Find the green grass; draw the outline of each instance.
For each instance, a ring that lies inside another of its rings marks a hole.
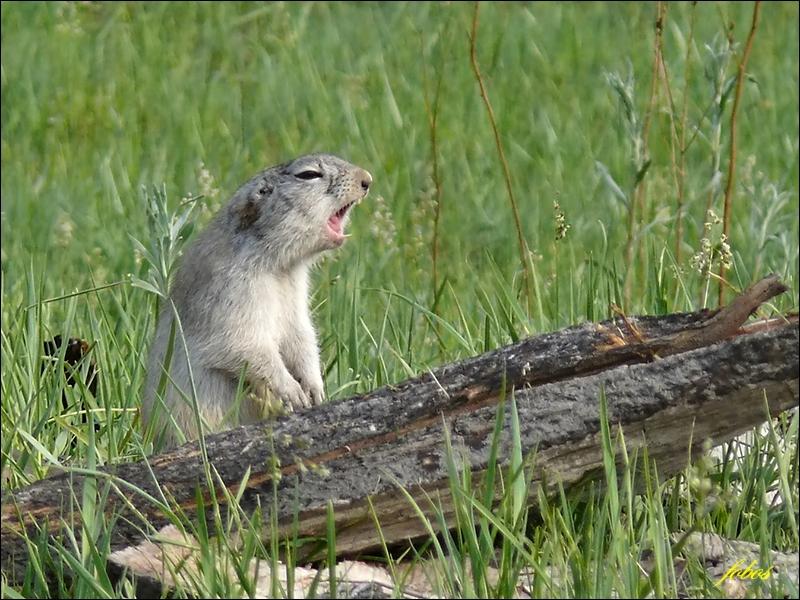
[[[151,276],[133,240],[153,241],[143,189],[165,188],[167,215],[178,211],[181,198],[202,194],[192,221],[199,228],[240,183],[265,166],[314,150],[332,151],[372,171],[375,182],[367,202],[354,211],[348,244],[321,264],[315,272],[314,305],[329,398],[346,397],[539,332],[608,316],[613,302],[632,314],[691,310],[716,304],[716,280],[691,265],[706,235],[712,250],[720,250],[720,224],[704,228],[708,202],[719,216],[729,153],[731,96],[715,101],[715,88],[734,78],[739,53],[725,50],[728,30],[741,46],[750,26],[752,3],[669,3],[662,41],[671,94],[658,92],[643,155],[641,123],[647,119],[652,71],[655,4],[487,4],[481,7],[477,44],[480,66],[497,121],[530,255],[532,296],[525,297],[515,227],[489,122],[468,57],[473,4],[335,3],[2,3],[2,469],[4,490],[46,477],[53,462],[86,468],[135,459],[154,450],[138,419],[146,350],[154,325],[156,296],[132,283]],[[516,493],[490,519],[455,471],[452,483],[468,490],[457,524],[479,522],[504,549],[503,589],[491,590],[480,576],[467,587],[456,566],[442,576],[450,595],[509,591],[513,573],[535,561],[573,574],[572,583],[559,589],[536,587],[541,594],[644,594],[634,560],[661,538],[656,595],[676,593],[662,534],[693,526],[777,548],[797,551],[797,418],[790,427],[764,437],[741,457],[707,465],[701,475],[732,496],[698,514],[697,468],[635,497],[622,487],[617,505],[598,492],[588,500],[539,498],[541,522],[536,528],[518,515]],[[777,272],[791,289],[772,305],[781,312],[798,308],[798,7],[796,3],[764,3],[738,115],[738,155],[731,224],[731,286],[740,288],[770,272]],[[104,554],[64,541],[60,550],[34,552],[24,596],[125,594],[100,577]],[[60,362],[42,368],[42,343],[58,333],[88,339],[101,374],[97,395],[64,386]],[[683,103],[687,106],[683,230],[677,239],[676,204],[679,174],[674,163],[670,132],[681,133]],[[442,557],[482,556],[489,539],[463,525],[442,547]],[[93,493],[85,492],[86,528],[103,541],[107,525],[97,521]],[[438,195],[435,187],[428,109],[437,106]],[[60,590],[48,589],[43,570],[48,560],[57,572],[79,572],[74,582],[59,578]],[[790,508],[765,505],[761,491],[781,488]],[[196,589],[222,594],[227,588],[210,574]],[[626,257],[630,205],[636,205],[631,258]],[[258,547],[255,524],[247,551],[274,556],[275,548]],[[699,595],[715,594],[694,570]],[[438,238],[437,281],[433,281],[433,235]],[[62,390],[75,410],[62,409]],[[441,216],[434,231],[437,196]]]

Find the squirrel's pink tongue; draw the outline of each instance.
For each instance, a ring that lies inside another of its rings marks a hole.
[[[342,243],[347,236],[343,232],[343,221],[349,209],[352,205],[352,202],[340,209],[328,218],[327,225],[334,241]]]
[[[328,219],[327,224],[330,235],[334,242],[339,243],[343,242],[346,237],[343,232],[343,222],[342,224],[343,217],[338,214],[334,214]]]
[[[342,218],[338,214],[334,214],[329,218],[327,222],[330,229],[335,233],[342,235]]]

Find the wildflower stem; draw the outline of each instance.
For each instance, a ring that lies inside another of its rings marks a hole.
[[[499,159],[501,163],[508,195],[512,210],[518,241],[521,263],[523,270],[523,286],[526,294],[526,298],[529,309],[532,294],[531,289],[531,280],[528,265],[528,248],[524,237],[518,208],[513,191],[509,167],[505,155],[496,122],[495,116],[481,74],[478,63],[476,46],[479,9],[480,3],[476,0],[470,37],[470,59],[472,68],[480,89],[481,96],[485,105],[493,132]]]
[[[730,224],[732,208],[732,192],[735,175],[737,129],[736,123],[745,73],[754,38],[759,22],[761,0],[756,0],[753,11],[752,23],[738,67],[733,106],[731,116],[730,150],[726,186],[724,196],[723,225],[723,235],[730,239]],[[721,263],[719,272],[718,301],[721,306],[724,299],[724,291],[725,265]]]
[[[426,64],[428,62],[423,58],[423,74],[424,102],[428,120],[428,125],[432,166],[432,178],[434,186],[435,198],[433,232],[431,246],[432,270],[432,286],[434,299],[439,288],[438,279],[439,230],[441,211],[442,185],[438,157],[438,141],[437,136],[440,92],[443,75],[443,65],[439,64],[439,70],[432,102],[430,96]],[[436,313],[438,303],[434,301],[433,306],[433,312]]]
[[[666,13],[666,4],[662,1],[658,1],[656,10],[655,33],[653,49],[654,54],[653,60],[651,86],[647,112],[642,123],[641,138],[641,155],[636,158],[637,163],[634,167],[640,172],[647,161],[649,130],[659,88],[659,67],[661,62],[662,34]],[[629,306],[632,292],[632,281],[634,246],[637,226],[636,219],[642,220],[644,213],[644,202],[646,191],[646,184],[643,177],[638,175],[629,214],[626,250],[626,258],[627,268],[625,280],[625,304]],[[641,240],[638,247],[641,249]]]
[[[677,205],[676,210],[675,249],[676,263],[680,266],[682,258],[683,230],[683,216],[685,193],[686,167],[686,154],[687,150],[686,137],[686,128],[688,112],[688,101],[692,46],[695,23],[696,9],[697,2],[692,2],[689,30],[686,47],[686,53],[684,67],[683,96],[682,103],[679,148],[680,155],[677,173],[678,178],[677,189]]]

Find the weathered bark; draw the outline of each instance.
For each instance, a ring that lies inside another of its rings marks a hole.
[[[660,474],[667,475],[685,466],[688,452],[698,451],[707,437],[719,444],[766,420],[765,400],[771,416],[798,404],[798,318],[776,320],[741,331],[738,327],[759,304],[784,289],[774,278],[762,281],[722,311],[612,320],[598,325],[587,324],[540,336],[438,369],[414,379],[263,424],[241,427],[206,438],[207,458],[227,489],[241,495],[241,507],[249,511],[259,504],[266,515],[273,507],[273,486],[277,487],[277,521],[286,532],[297,514],[299,536],[325,536],[327,500],[333,499],[337,526],[337,553],[353,553],[377,546],[379,540],[367,507],[370,498],[388,544],[421,535],[426,531],[395,483],[403,485],[425,510],[430,509],[425,496],[435,491],[447,513],[450,501],[443,442],[445,425],[460,456],[479,475],[486,467],[501,389],[514,390],[525,453],[537,450],[533,486],[560,481],[565,485],[602,475],[599,399],[605,393],[610,421],[623,428],[628,450],[647,444],[649,456],[658,462]],[[117,515],[111,541],[113,551],[142,542],[145,533],[168,523],[158,505],[120,482],[127,482],[162,500],[165,494],[193,516],[198,485],[208,498],[202,451],[195,442],[144,461],[109,467],[96,479],[98,487],[111,486],[105,510]],[[12,584],[23,573],[28,551],[20,532],[40,526],[57,536],[63,521],[77,525],[80,517],[72,512],[72,498],[80,498],[86,476],[67,472],[2,495],[2,568]],[[509,421],[507,416],[498,456],[510,456]],[[250,473],[243,491],[238,488],[248,468]],[[282,476],[274,482],[276,468]]]

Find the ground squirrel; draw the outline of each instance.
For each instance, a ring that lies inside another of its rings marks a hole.
[[[189,364],[177,326],[164,394],[158,394],[159,383],[166,371],[163,366],[174,320],[171,302],[164,303],[151,349],[143,409],[144,423],[156,422],[158,434],[168,446],[178,441],[170,414],[188,440],[199,436],[192,407],[191,372],[200,413],[212,431],[261,419],[269,398],[277,398],[288,409],[318,405],[324,398],[318,347],[308,305],[308,271],[321,252],[342,246],[349,209],[366,196],[373,177],[365,170],[329,154],[313,154],[264,170],[242,186],[185,252],[169,292],[179,316],[190,358]]]

